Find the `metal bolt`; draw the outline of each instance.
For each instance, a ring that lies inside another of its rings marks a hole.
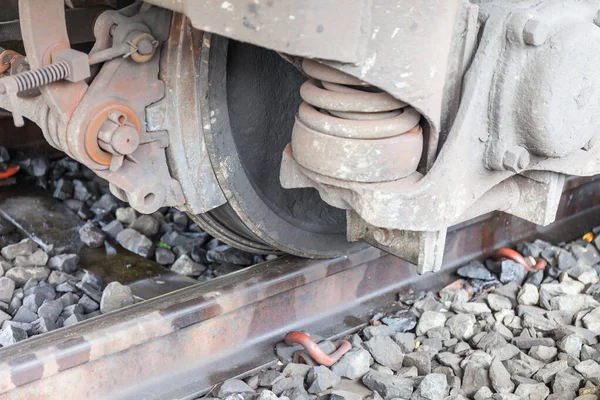
[[[539,20],[535,19],[530,19],[525,25],[523,32],[523,39],[526,44],[534,46],[539,46],[543,44],[546,40],[548,36],[549,32],[548,26],[544,23]]]
[[[373,239],[379,243],[386,246],[390,244],[391,242],[391,235],[388,229],[375,229],[373,233]]]
[[[530,163],[530,157],[529,152],[525,149],[521,147],[516,147],[505,152],[503,158],[503,165],[505,169],[516,173],[520,172],[524,169],[528,167]]]
[[[132,126],[127,124],[127,119],[126,115],[116,111],[111,111],[108,115],[108,119],[101,127],[98,133],[98,144],[100,148],[112,154],[110,170],[115,171],[119,169],[122,165],[124,160],[124,156],[132,153],[139,147],[139,135],[137,129]]]

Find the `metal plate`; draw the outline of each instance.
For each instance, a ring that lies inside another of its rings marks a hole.
[[[324,203],[313,189],[284,190],[278,180],[282,152],[290,139],[295,116],[301,101],[298,88],[307,79],[295,67],[281,58],[277,53],[217,36],[204,33],[200,66],[207,66],[198,71],[205,94],[201,93],[201,111],[204,116],[209,116],[211,128],[205,132],[209,155],[218,180],[235,215],[258,238],[274,248],[288,253],[305,257],[335,257],[366,245],[360,243],[347,243],[346,238],[345,213]]]

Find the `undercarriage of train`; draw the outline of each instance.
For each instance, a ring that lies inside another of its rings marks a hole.
[[[74,46],[73,33],[85,21],[68,17],[74,11],[61,0],[19,0],[18,15],[24,54],[9,49],[0,53],[0,107],[11,111],[17,127],[27,118],[40,126],[47,141],[110,182],[113,194],[144,214],[169,205],[185,211],[205,230],[226,243],[256,253],[284,252],[306,257],[335,257],[370,244],[418,265],[419,272],[437,271],[442,263],[447,228],[497,209],[543,226],[554,220],[566,175],[590,176],[600,173],[600,1],[521,1],[375,0],[237,1],[152,0],[121,7],[102,7],[87,24],[93,24],[93,48]],[[0,37],[8,35],[11,21],[0,23]]]

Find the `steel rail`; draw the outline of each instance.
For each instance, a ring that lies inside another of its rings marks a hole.
[[[275,362],[273,346],[292,330],[303,330],[328,338],[336,338],[364,326],[375,311],[392,308],[399,292],[406,290],[436,290],[451,281],[456,268],[473,258],[491,255],[495,249],[529,238],[537,237],[548,240],[569,240],[600,224],[600,180],[588,178],[568,181],[560,204],[557,222],[549,227],[541,228],[512,216],[500,213],[489,214],[454,227],[448,232],[444,268],[437,274],[417,275],[415,266],[373,248],[332,260],[307,260],[287,256],[132,306],[115,313],[107,314],[0,349],[0,397],[25,399],[44,398],[143,398],[147,399],[194,398],[204,393],[216,383],[230,377],[242,375]]]

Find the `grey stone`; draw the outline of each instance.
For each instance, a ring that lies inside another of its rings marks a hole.
[[[51,271],[46,267],[28,266],[26,267],[17,267],[13,268],[6,272],[5,277],[11,279],[15,282],[16,286],[21,286],[25,284],[28,280],[32,279],[37,281],[41,281],[47,279]]]
[[[397,332],[406,332],[414,329],[417,323],[417,318],[411,311],[407,310],[401,310],[393,316],[384,317],[381,321],[388,326],[392,328]]]
[[[28,308],[31,312],[37,313],[38,308],[40,307],[44,300],[44,296],[38,293],[32,293],[32,294],[25,296],[22,303],[23,306]]]
[[[351,379],[360,378],[369,371],[369,367],[372,361],[372,358],[369,352],[363,349],[353,349],[347,353],[336,363],[332,366],[331,370],[339,376]]]
[[[567,372],[569,371],[562,371],[557,373],[552,383],[552,389],[553,393],[559,393],[564,392],[575,393],[579,387],[583,377]]]
[[[4,321],[10,320],[13,318],[9,314],[3,311],[0,311],[0,325],[4,323]]]
[[[158,247],[155,251],[155,259],[158,264],[163,265],[167,265],[171,264],[175,261],[175,257],[174,253],[170,250],[164,248]]]
[[[83,275],[81,279],[81,283],[88,284],[93,287],[99,290],[101,290],[104,284],[103,280],[101,276],[95,273],[86,270]]]
[[[583,317],[582,321],[584,327],[593,332],[597,335],[600,335],[600,308],[596,308]]]
[[[536,372],[533,378],[540,382],[547,383],[554,379],[555,375],[560,372],[565,371],[568,367],[567,362],[563,360],[559,360],[548,364],[543,367]]]
[[[571,334],[564,337],[557,342],[557,347],[562,351],[574,357],[579,357],[582,347],[583,343],[583,339],[579,335],[575,334]]]
[[[27,256],[17,256],[13,262],[13,267],[37,266],[45,266],[48,260],[48,256],[43,250],[39,249],[32,254]]]
[[[15,288],[15,282],[11,279],[7,277],[0,277],[0,301],[6,302],[10,302],[12,298]]]
[[[63,307],[66,307],[75,304],[79,301],[80,297],[77,295],[73,293],[65,293],[58,299],[63,303]]]
[[[306,391],[303,386],[298,386],[293,388],[292,388],[282,392],[280,398],[284,399],[295,400],[314,400],[315,395],[309,395]]]
[[[49,318],[52,322],[56,321],[63,310],[64,307],[61,300],[59,298],[58,300],[46,301],[39,307],[37,313],[39,317],[45,317]]]
[[[294,388],[301,387],[304,389],[303,385],[304,377],[300,375],[292,375],[290,376],[285,376],[281,379],[277,381],[273,384],[271,389],[276,395],[280,396],[284,392]]]
[[[447,394],[447,388],[448,388],[446,375],[434,373],[425,376],[411,397],[411,400],[443,400]]]
[[[392,339],[400,346],[401,350],[404,354],[412,352],[415,348],[415,334],[406,332],[408,333],[397,333],[392,336]]]
[[[404,367],[400,368],[396,374],[397,376],[405,378],[414,378],[419,376],[419,373],[417,367],[413,366],[409,367]]]
[[[489,372],[489,376],[492,386],[497,393],[512,393],[515,387],[515,386],[511,379],[511,376],[502,363],[500,359],[494,358],[490,365]]]
[[[30,323],[38,318],[38,315],[30,310],[30,309],[24,306],[21,306],[15,315],[12,320],[15,322],[26,323]]]
[[[66,282],[74,279],[74,276],[67,273],[54,270],[50,274],[48,278],[48,283],[51,285],[56,286]]]
[[[261,371],[258,375],[258,385],[262,387],[271,387],[274,383],[283,378],[283,374],[275,370],[268,370],[264,371]]]
[[[549,363],[553,361],[556,357],[559,351],[555,347],[543,346],[533,346],[529,351],[529,355],[535,359],[545,363]]]
[[[553,298],[549,301],[550,306],[549,310],[555,310],[568,311],[574,313],[576,313],[582,310],[593,308],[600,307],[600,303],[593,298],[592,296],[584,294],[578,294],[576,295],[560,295]]]
[[[20,308],[22,304],[22,300],[16,297],[14,297],[10,300],[12,301],[9,303],[8,311],[7,312],[12,315]],[[2,303],[5,304],[7,303]]]
[[[577,295],[581,293],[584,289],[584,285],[580,282],[569,279],[559,283],[545,283],[541,285],[539,289],[540,303],[541,306],[547,309],[552,309],[550,305],[550,300],[555,297],[565,295]]]
[[[124,224],[129,225],[133,223],[137,217],[137,213],[134,209],[130,207],[125,207],[127,208],[117,208],[115,212],[116,217],[118,221],[122,222]]]
[[[517,298],[518,304],[525,305],[536,305],[539,301],[539,293],[537,287],[529,283],[525,283],[522,288],[519,292]]]
[[[512,303],[516,305],[518,293],[521,287],[517,282],[511,282],[504,285],[496,288],[494,292],[496,294],[501,295],[510,299]]]
[[[129,227],[148,237],[156,235],[160,230],[160,222],[150,215],[142,215],[136,219]]]
[[[133,304],[134,300],[131,290],[128,286],[122,285],[118,282],[111,282],[106,287],[102,295],[100,303],[100,309],[102,313],[110,312]]]
[[[521,265],[511,260],[504,260],[500,262],[498,274],[499,276],[499,280],[503,283],[507,283],[514,282],[520,284],[525,278],[528,272]]]
[[[375,326],[369,326],[363,329],[363,336],[368,340],[376,336],[392,336],[396,334],[396,330],[390,326],[384,325],[377,325]]]
[[[506,340],[497,332],[489,332],[484,334],[481,338],[476,344],[477,347],[487,352],[492,349],[501,347],[507,344]]]
[[[560,326],[555,322],[543,316],[535,314],[524,314],[522,324],[526,328],[533,328],[537,331],[546,332],[552,331]]]
[[[486,280],[486,281],[496,279],[489,271],[481,262],[475,260],[470,262],[466,265],[458,269],[457,272],[458,275],[464,278]]]
[[[408,354],[404,355],[403,366],[406,367],[411,367],[413,366],[417,368],[419,375],[424,376],[431,373],[432,364],[431,359],[430,352],[422,351]]]
[[[448,327],[452,336],[464,340],[470,339],[474,333],[474,328],[476,321],[475,315],[470,314],[460,314],[452,316],[448,319],[446,324]]]
[[[363,343],[363,345],[371,354],[377,362],[396,371],[402,366],[404,354],[398,345],[388,336],[376,336]]]
[[[80,299],[77,304],[81,306],[83,311],[86,313],[89,313],[98,310],[100,306],[97,302],[92,299],[87,295],[83,295]]]
[[[37,244],[30,239],[26,238],[17,243],[3,247],[0,253],[4,259],[10,261],[14,260],[18,256],[28,256],[34,253],[38,248]]]
[[[84,320],[85,320],[85,317],[83,315],[79,314],[72,314],[72,315],[65,319],[63,323],[63,326],[67,326],[75,324]]]
[[[49,268],[60,271],[66,273],[71,274],[76,271],[80,258],[77,254],[61,254],[60,255],[56,255],[50,258],[47,265]]]
[[[254,259],[252,254],[232,247],[227,245],[221,245],[207,252],[207,259],[212,262],[221,263],[223,264],[228,263],[238,265],[252,265]]]
[[[368,388],[379,393],[385,400],[390,400],[395,398],[410,399],[413,392],[413,383],[410,379],[393,376],[371,370],[363,376],[362,381]]]
[[[592,360],[587,360],[581,362],[574,367],[578,372],[588,379],[595,377],[600,377],[600,364]]]
[[[474,400],[485,400],[490,399],[493,393],[491,389],[485,386],[482,386],[474,395]]]
[[[74,292],[75,290],[75,286],[74,286],[68,282],[63,282],[63,283],[56,286],[56,291],[61,293]]]
[[[505,366],[511,375],[518,375],[526,377],[532,377],[539,369],[543,368],[545,364],[533,358],[528,356],[523,353],[519,353],[516,357],[512,359],[505,362]]]
[[[542,383],[533,384],[523,383],[517,387],[515,391],[515,395],[519,396],[523,400],[545,400],[551,392],[546,385]]]
[[[331,392],[329,400],[363,400],[362,396],[356,393],[344,390],[335,390]]]
[[[124,228],[121,222],[117,220],[112,220],[112,221],[102,227],[102,231],[105,232],[108,237],[115,239],[116,237]]]
[[[134,253],[147,258],[151,257],[154,253],[154,245],[150,239],[138,232],[132,229],[127,228],[129,229],[125,229],[118,234],[116,238],[117,242],[124,248]]]
[[[173,264],[171,268],[172,271],[183,275],[196,277],[201,275],[207,268],[205,265],[194,262],[189,256],[184,254],[177,259]]]
[[[491,309],[484,303],[476,302],[456,302],[452,304],[452,308],[455,312],[460,313],[464,313],[478,315],[485,313],[491,313]]]
[[[488,352],[490,356],[499,358],[502,362],[513,358],[520,353],[520,349],[515,346],[511,344],[507,344],[502,346],[490,349]]]
[[[559,252],[557,256],[558,264],[559,269],[564,271],[568,269],[572,268],[576,266],[577,262],[576,258],[569,252],[564,250]]]
[[[438,339],[442,341],[450,340],[450,332],[448,328],[446,327],[436,327],[438,328],[433,328],[428,331],[427,334],[428,339]]]
[[[100,247],[104,244],[105,236],[104,232],[97,226],[93,222],[89,221],[83,226],[79,229],[79,233],[80,239],[85,245],[91,248],[96,248]]]
[[[513,344],[522,350],[528,350],[536,346],[543,346],[552,347],[556,344],[552,338],[542,338],[520,337],[516,337],[512,339],[512,344]]]
[[[446,320],[446,315],[440,312],[430,311],[425,311],[421,316],[417,325],[416,330],[416,335],[422,335],[426,334],[428,330],[438,327],[444,327]]]
[[[40,334],[49,332],[57,328],[57,327],[54,321],[47,317],[40,317],[31,323],[34,335],[35,334]]]
[[[568,363],[566,364],[570,367],[573,367],[579,364],[582,361],[578,358],[573,356],[566,353],[559,352],[558,356],[558,360],[563,360]]]
[[[307,376],[310,370],[311,370],[311,366],[304,364],[294,363],[291,363],[287,364],[282,372],[283,375],[287,377],[294,375],[302,376],[303,381]]]
[[[38,294],[42,295],[45,300],[54,300],[56,294],[55,290],[53,286],[45,282],[39,282],[37,285],[24,291],[24,295],[26,296],[30,294]]]
[[[488,376],[488,370],[475,363],[470,363],[465,366],[462,382],[461,388],[465,395],[469,397],[473,397],[478,390],[483,386],[491,387],[491,383]]]
[[[321,394],[326,390],[330,388],[336,387],[340,382],[340,377],[334,373],[328,368],[324,366],[317,366],[310,369],[308,374],[306,380],[308,387],[307,392],[314,394]]]
[[[93,203],[90,208],[93,213],[98,216],[103,216],[111,213],[116,210],[119,206],[118,200],[110,193],[104,193],[100,198],[100,199]]]
[[[494,311],[499,311],[505,309],[512,309],[512,305],[510,300],[507,298],[498,294],[490,293],[487,297],[487,301],[490,308]]]
[[[7,347],[28,338],[27,332],[21,328],[11,325],[4,327],[3,324],[3,328],[0,332],[0,345],[3,347]]]

